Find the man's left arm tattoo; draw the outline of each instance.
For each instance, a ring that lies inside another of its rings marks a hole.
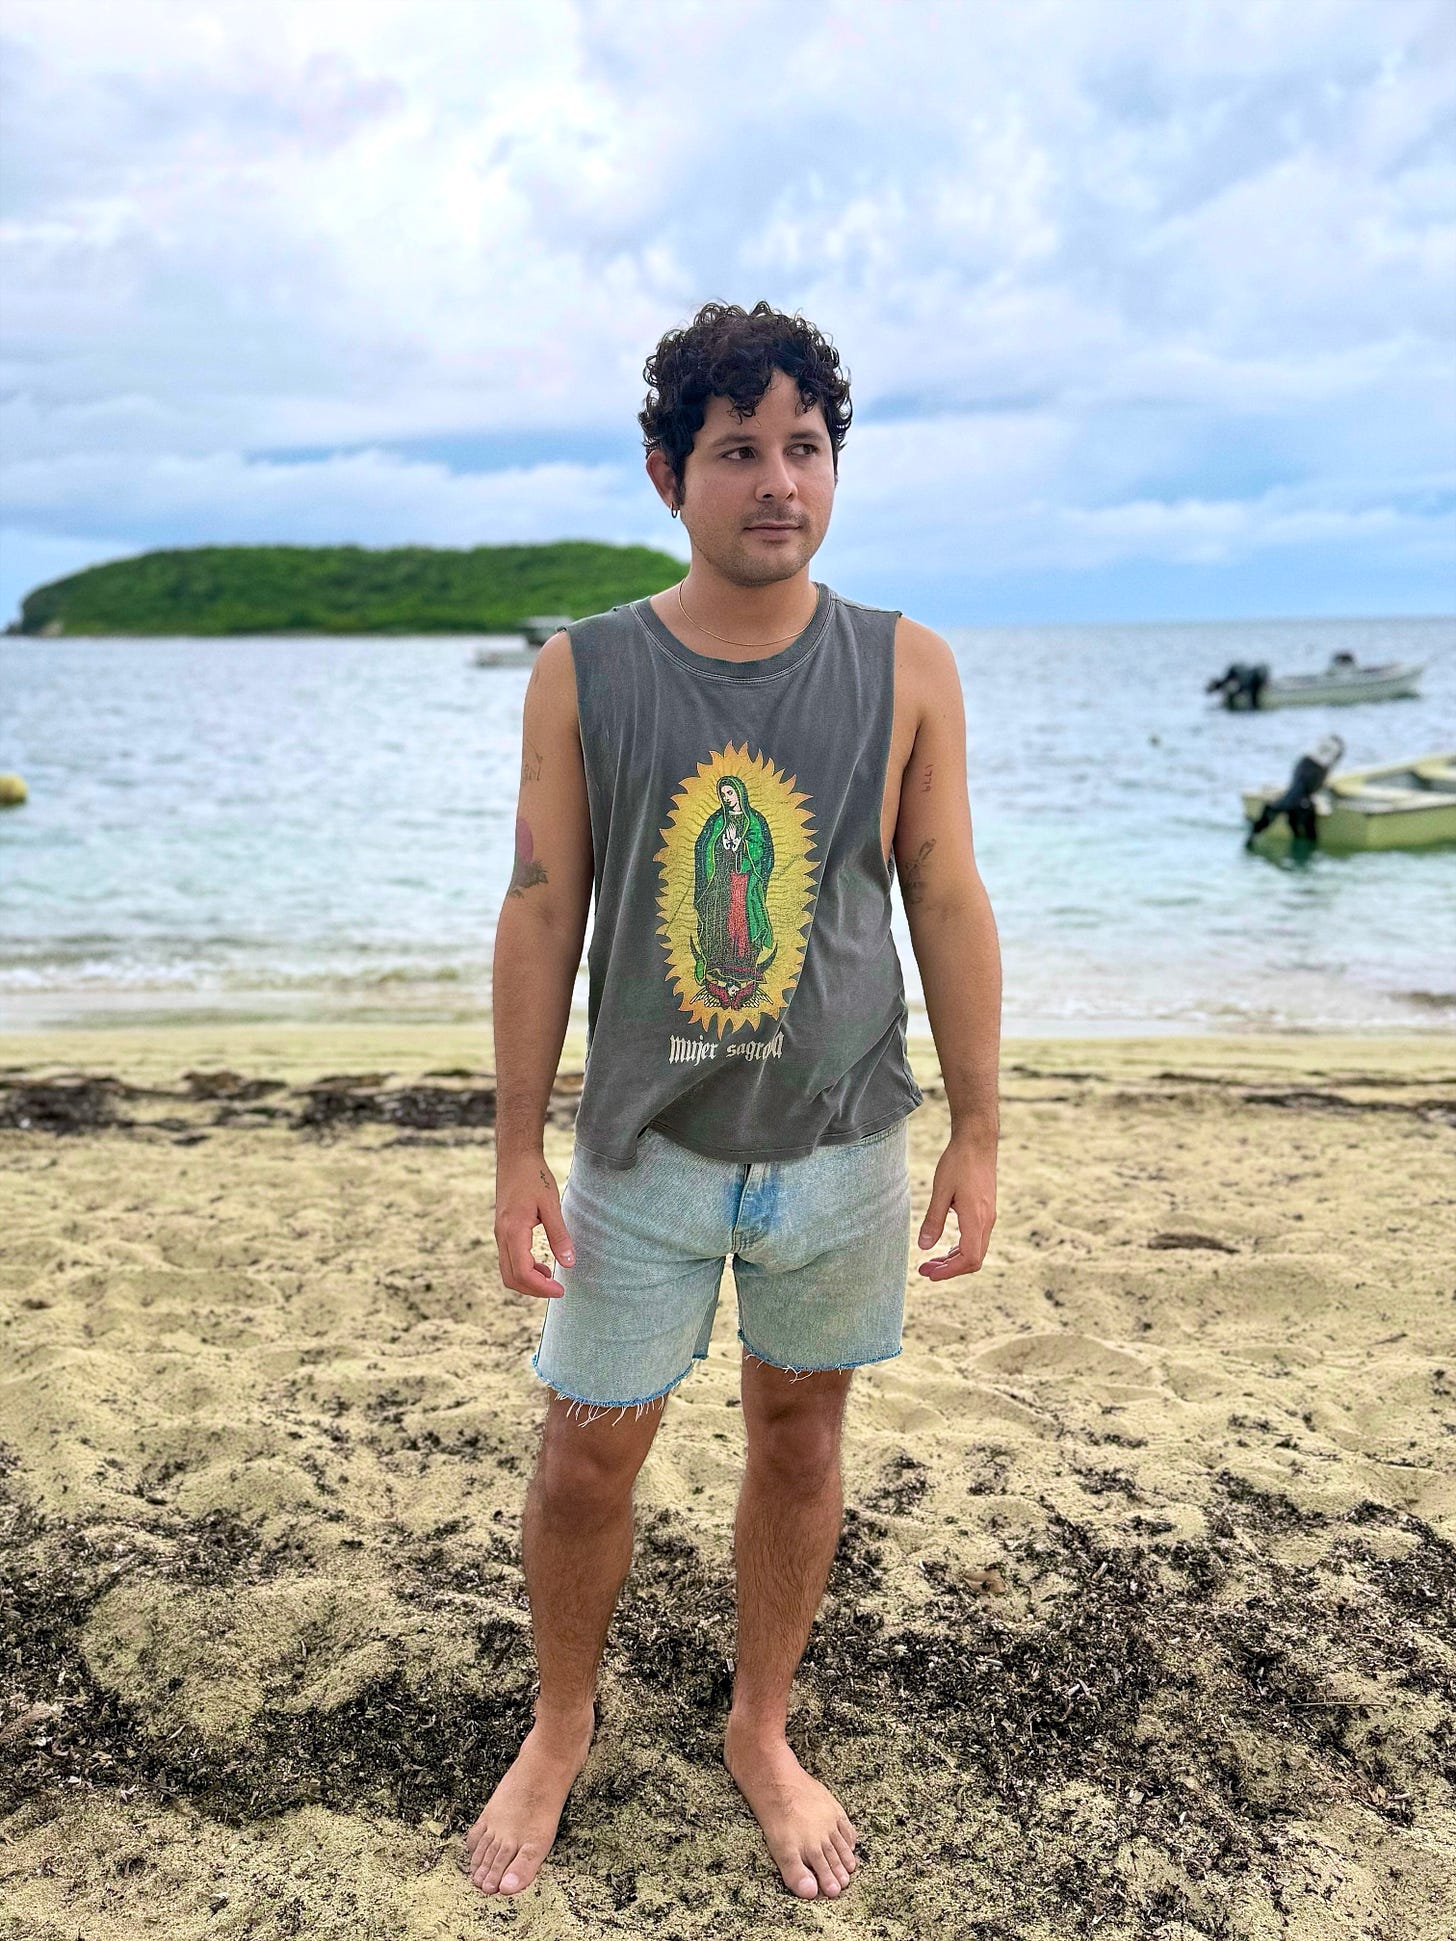
[[[515,861],[508,894],[521,896],[529,888],[548,881],[547,871],[534,857],[533,839],[529,824],[524,818],[518,816],[516,824],[516,840]]]

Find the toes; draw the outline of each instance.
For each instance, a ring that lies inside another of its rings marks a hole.
[[[847,1841],[852,1849],[858,1838],[857,1831],[842,1813],[837,1823],[836,1832],[843,1840]]]
[[[495,1837],[486,1830],[470,1850],[466,1869],[473,1873],[479,1871],[487,1860],[496,1843]]]
[[[816,1898],[821,1890],[814,1873],[808,1870],[801,1859],[781,1864],[781,1876],[788,1887],[800,1898]]]
[[[499,1887],[501,1873],[505,1863],[510,1857],[511,1851],[499,1838],[489,1837],[482,1843],[473,1877],[475,1884],[487,1893],[495,1893]]]
[[[840,1874],[842,1869],[836,1855],[832,1858],[824,1849],[813,1849],[804,1856],[813,1870],[822,1893],[829,1898],[837,1897],[846,1883],[841,1881]]]
[[[851,1874],[857,1869],[858,1861],[851,1843],[842,1833],[836,1832],[829,1836],[833,1849],[837,1854],[847,1874]]]
[[[501,1891],[508,1894],[521,1891],[534,1880],[545,1854],[535,1852],[527,1846],[522,1846],[515,1854],[499,1882]]]

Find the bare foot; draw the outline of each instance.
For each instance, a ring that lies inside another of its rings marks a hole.
[[[783,1736],[735,1724],[730,1714],[724,1753],[725,1764],[759,1823],[770,1852],[786,1885],[801,1898],[838,1897],[859,1864],[853,1850],[857,1835],[838,1801],[821,1783],[805,1772]]]
[[[576,1719],[538,1718],[466,1838],[467,1866],[473,1884],[486,1894],[520,1892],[535,1878],[553,1842],[565,1800],[586,1759],[595,1727],[595,1707]]]

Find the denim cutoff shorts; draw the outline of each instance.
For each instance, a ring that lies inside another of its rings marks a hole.
[[[532,1369],[560,1396],[599,1408],[638,1406],[668,1393],[708,1351],[723,1268],[731,1255],[738,1300],[738,1337],[751,1357],[796,1374],[847,1369],[899,1354],[911,1240],[907,1119],[856,1142],[827,1145],[793,1160],[740,1163],[702,1156],[649,1127],[639,1138],[635,1166],[618,1171],[577,1146],[562,1195],[562,1213],[576,1255],[573,1267],[553,1261],[564,1294],[550,1299]]]

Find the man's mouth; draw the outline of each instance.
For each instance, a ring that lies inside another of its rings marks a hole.
[[[799,530],[802,522],[796,521],[772,521],[757,523],[748,527],[748,531],[786,532]]]

